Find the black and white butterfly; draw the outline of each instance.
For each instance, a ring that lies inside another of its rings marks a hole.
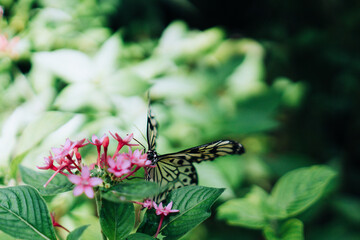
[[[168,191],[161,194],[156,197],[154,201],[158,202],[164,200],[168,192],[174,189],[186,186],[198,184],[198,178],[196,170],[192,163],[199,163],[203,161],[211,161],[218,157],[227,155],[238,154],[243,154],[245,151],[243,146],[238,142],[231,140],[220,140],[173,153],[161,155],[158,155],[155,149],[156,147],[156,140],[158,128],[157,122],[151,112],[150,106],[149,106],[147,118],[147,137],[148,149],[147,154],[148,158],[155,167],[147,169],[147,173],[146,180],[157,182],[162,187],[168,185]]]

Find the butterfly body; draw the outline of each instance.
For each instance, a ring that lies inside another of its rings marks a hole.
[[[238,142],[231,140],[220,140],[173,153],[161,155],[157,154],[155,149],[158,124],[153,116],[149,107],[147,119],[147,135],[148,149],[147,154],[148,158],[155,167],[147,169],[148,173],[145,180],[157,182],[161,186],[166,186],[167,184],[171,184],[168,189],[168,191],[185,186],[198,184],[198,178],[196,170],[193,163],[199,163],[203,161],[211,161],[218,157],[227,155],[238,154],[243,154],[245,151],[243,146]],[[166,192],[156,197],[156,201],[162,201],[168,193]]]

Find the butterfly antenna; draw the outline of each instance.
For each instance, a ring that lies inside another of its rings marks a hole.
[[[142,136],[145,141],[146,141],[146,138],[139,128],[135,125],[134,126],[139,132]]]
[[[132,139],[134,140],[138,143],[145,149],[145,146],[135,138]]]

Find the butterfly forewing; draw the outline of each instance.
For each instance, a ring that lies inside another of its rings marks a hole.
[[[178,159],[186,160],[190,162],[195,162],[200,163],[198,162],[213,160],[218,157],[228,155],[236,154],[240,154],[244,153],[244,149],[242,145],[234,141],[230,140],[220,140],[214,142],[191,148],[178,152],[159,156],[159,158],[167,158],[172,157]],[[181,165],[181,160],[180,163]]]
[[[147,137],[148,147],[148,151],[155,151],[156,144],[156,140],[157,134],[158,124],[154,116],[152,115],[150,107],[149,107],[148,111],[147,120]]]

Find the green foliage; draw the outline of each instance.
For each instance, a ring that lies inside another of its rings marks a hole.
[[[258,229],[262,229],[267,223],[265,211],[264,201],[268,196],[266,192],[260,188],[255,186],[244,198],[230,200],[223,204],[218,208],[217,217],[222,220],[226,220],[229,224],[234,225],[242,226],[250,228]]]
[[[184,235],[189,231],[208,218],[211,214],[210,208],[221,194],[225,190],[223,189],[210,188],[198,186],[188,186],[183,188],[172,191],[167,200],[169,202],[174,202],[173,208],[179,210],[179,214],[174,215],[165,220],[161,229],[163,235],[167,236],[167,239],[177,239]]]
[[[271,193],[269,200],[269,204],[271,207],[271,216],[275,218],[285,218],[296,215],[303,211],[311,205],[323,195],[325,189],[329,183],[335,176],[336,174],[333,170],[326,166],[314,166],[309,168],[303,168],[292,171],[280,178]]]
[[[161,192],[161,188],[157,184],[153,182],[143,181],[139,181],[135,182],[130,182],[120,183],[117,185],[106,191],[103,195],[104,198],[111,201],[123,201],[120,199],[125,199],[129,200],[134,199],[142,199],[151,197],[156,195],[160,193]]]
[[[84,198],[75,198],[65,193],[73,187],[64,176],[57,175],[47,187],[42,187],[52,173],[40,173],[31,169],[42,164],[43,158],[51,147],[58,146],[67,138],[78,139],[105,132],[134,133],[136,138],[144,144],[141,135],[145,133],[145,116],[148,90],[160,123],[158,147],[159,153],[171,152],[219,139],[231,138],[242,143],[247,151],[244,156],[224,158],[196,165],[201,185],[227,189],[220,198],[221,206],[218,211],[218,220],[210,218],[184,239],[222,239],[226,236],[239,236],[243,239],[258,239],[261,231],[249,231],[245,228],[262,229],[266,239],[302,239],[304,228],[309,239],[359,239],[359,213],[358,169],[355,165],[360,153],[355,140],[358,134],[359,102],[358,19],[359,7],[339,1],[306,3],[302,1],[286,2],[266,1],[254,9],[250,3],[234,2],[230,4],[213,1],[165,1],[69,0],[58,1],[48,0],[5,0],[0,3],[4,8],[4,15],[0,20],[0,34],[10,40],[15,37],[20,38],[13,55],[0,50],[0,188],[21,184],[20,180],[35,187],[46,200],[49,208],[56,211],[61,222],[71,230],[87,223],[80,217],[85,211],[93,213],[94,203]],[[161,191],[151,184],[131,181],[109,190],[101,187],[102,196],[113,204],[121,204],[122,200],[139,200]],[[133,233],[142,220],[151,225],[153,235],[160,219],[148,210],[144,218],[136,220]],[[128,236],[129,239],[151,239],[148,235],[137,233]],[[338,172],[340,180],[333,184],[334,171]],[[93,223],[84,234],[96,229],[93,218]],[[94,152],[87,152],[87,157],[94,158]],[[171,213],[167,221],[179,215]],[[172,229],[174,233],[174,237],[183,234]],[[323,200],[329,190],[334,193]],[[0,239],[8,237],[1,231]],[[302,169],[315,164],[324,165]]]
[[[47,207],[44,200],[34,188],[27,186],[18,186],[16,187],[0,188],[0,203],[1,201],[0,210],[1,215],[0,222],[0,229],[6,233],[16,238],[29,239],[56,239],[55,234]]]
[[[69,240],[75,240],[80,239],[81,236],[86,229],[89,225],[86,225],[79,227],[74,230],[71,232],[69,234],[66,239]]]
[[[127,237],[127,240],[153,240],[154,238],[148,235],[140,233],[134,233],[136,234],[132,234]]]
[[[278,231],[274,226],[273,221],[284,219],[297,215],[307,209],[324,195],[324,192],[330,181],[335,177],[336,173],[330,168],[326,166],[312,166],[314,167],[302,168],[290,172],[281,177],[274,187],[269,196],[265,191],[258,187],[254,187],[244,198],[230,200],[220,206],[219,205],[217,217],[220,219],[225,220],[232,225],[244,226],[250,228],[259,229],[263,229],[266,239],[270,240],[275,239],[303,239],[303,222],[297,219],[292,219],[282,223]]]
[[[168,203],[172,201],[174,202],[173,209],[179,210],[179,213],[174,214],[170,214],[169,218],[165,219],[161,228],[160,232],[168,238],[166,239],[177,239],[181,237],[206,219],[211,216],[210,208],[225,189],[220,189],[197,186],[187,186],[179,189],[173,190],[167,198]],[[142,227],[141,231],[152,235],[156,232],[157,224],[160,220],[159,216],[155,216],[154,211],[148,211]]]
[[[123,239],[129,235],[133,228],[135,223],[135,216],[134,207],[132,203],[122,202],[115,203],[107,200],[102,200],[100,211],[100,222],[102,229],[103,233],[107,236],[108,239],[112,240],[119,239]]]
[[[274,230],[274,229],[267,225],[264,229],[264,234],[266,239],[271,240],[302,240],[304,239],[303,228],[303,224],[300,220],[296,219],[291,219],[281,224],[278,235]]]
[[[57,174],[51,182],[45,188],[44,185],[53,174],[53,172],[41,172],[32,170],[23,166],[20,166],[19,169],[20,169],[21,177],[24,183],[28,184],[36,188],[42,196],[47,196],[56,195],[56,194],[72,190],[74,186],[66,177],[60,174]]]

